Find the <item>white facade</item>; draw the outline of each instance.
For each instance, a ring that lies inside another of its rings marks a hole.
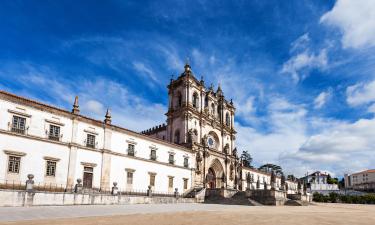
[[[242,167],[241,169],[242,173],[241,182],[242,180],[242,188],[243,190],[247,189],[254,190],[266,190],[264,189],[270,190],[271,188],[271,174],[258,170],[251,168],[246,167]],[[287,187],[287,194],[294,194],[298,193],[298,182],[296,181],[289,180],[285,180],[285,183]],[[276,176],[275,189],[277,190],[281,189],[281,178],[280,176]],[[303,189],[303,185],[301,183],[301,190]]]
[[[195,155],[190,149],[111,125],[109,114],[106,122],[99,121],[80,115],[77,111],[71,112],[0,91],[0,183],[25,183],[28,174],[33,174],[36,183],[56,185],[69,188],[76,184],[76,179],[83,179],[84,186],[89,184],[92,188],[109,190],[112,186],[112,182],[117,182],[120,190],[146,190],[150,184],[150,176],[155,175],[155,183],[153,189],[158,192],[173,192],[176,187],[180,193],[191,188],[194,179]],[[50,125],[60,128],[59,134],[50,139]],[[134,146],[134,156],[128,155],[128,145]],[[94,135],[95,139],[89,147],[88,135]],[[156,152],[156,160],[151,160],[150,156],[152,150]],[[47,167],[47,163],[53,163],[55,169]],[[133,175],[132,179],[128,178],[129,172]],[[23,118],[19,121],[13,121],[17,118]],[[84,171],[85,166],[87,171],[85,178]],[[170,155],[173,155],[173,160],[170,160]]]

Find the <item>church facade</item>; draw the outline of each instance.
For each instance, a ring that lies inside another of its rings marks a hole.
[[[138,133],[112,124],[112,117],[108,109],[102,121],[86,117],[80,113],[78,97],[74,101],[73,107],[70,111],[15,95],[4,91],[0,91],[0,184],[24,183],[28,174],[33,174],[36,184],[53,185],[69,188],[73,187],[79,178],[86,189],[109,190],[115,181],[119,190],[146,190],[151,187],[155,192],[172,193],[177,189],[180,193],[186,193],[196,188],[257,189],[270,188],[270,175],[251,169],[242,167],[237,152],[235,142],[236,132],[234,126],[235,107],[231,101],[226,100],[220,86],[215,91],[212,86],[206,88],[203,79],[197,80],[192,71],[190,65],[186,64],[183,73],[176,79],[171,79],[168,88],[169,100],[166,123]],[[296,183],[291,182],[290,187],[295,187]],[[261,178],[263,186],[258,185]]]

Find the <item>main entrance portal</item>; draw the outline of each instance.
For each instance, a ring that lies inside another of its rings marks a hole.
[[[216,176],[214,170],[211,168],[209,168],[207,176],[208,186],[208,187],[212,189],[216,188]]]
[[[211,164],[207,172],[206,178],[207,186],[205,187],[212,189],[214,189],[224,187],[225,181],[225,176],[223,167],[221,163],[218,159],[214,159]]]

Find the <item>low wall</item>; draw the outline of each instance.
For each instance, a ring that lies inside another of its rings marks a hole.
[[[99,194],[84,194],[64,193],[42,192],[28,193],[24,191],[8,190],[0,190],[0,206],[32,206],[65,205],[110,205],[117,204],[121,205],[132,204],[159,204],[182,203],[193,203],[197,202],[195,198],[186,198],[164,197],[131,196],[119,195],[118,196]]]

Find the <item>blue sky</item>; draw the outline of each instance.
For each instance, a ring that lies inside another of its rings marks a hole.
[[[280,164],[287,171],[299,175],[316,170],[328,171],[341,177],[344,173],[375,167],[375,50],[375,0],[319,0],[185,1],[15,1],[2,1],[0,8],[0,88],[16,94],[40,100],[69,110],[75,95],[79,95],[82,113],[99,119],[103,119],[107,106],[113,110],[113,123],[138,131],[166,121],[164,115],[167,108],[167,85],[172,75],[177,76],[182,72],[184,63],[187,57],[197,78],[203,77],[208,86],[211,82],[216,87],[220,82],[227,99],[233,99],[237,108],[236,125],[239,150],[247,150],[253,155],[256,165],[269,162]]]

